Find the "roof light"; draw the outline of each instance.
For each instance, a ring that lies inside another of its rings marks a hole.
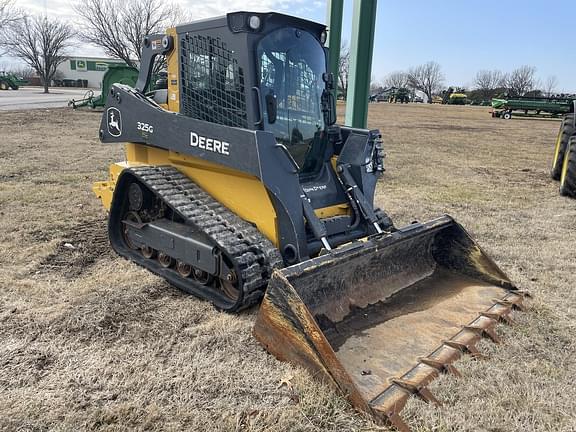
[[[248,22],[250,28],[255,31],[259,29],[261,24],[261,20],[259,16],[255,15],[251,15]]]

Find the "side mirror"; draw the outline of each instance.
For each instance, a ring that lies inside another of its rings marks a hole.
[[[330,126],[335,124],[337,119],[336,116],[336,103],[335,98],[333,93],[327,89],[325,89],[322,94],[322,111],[324,119],[325,126]]]
[[[326,84],[326,88],[329,90],[334,90],[334,75],[331,73],[323,73],[322,78],[325,84]]]
[[[268,123],[272,124],[275,123],[277,116],[277,99],[274,93],[270,91],[265,97],[265,101],[268,120]]]
[[[324,120],[325,125],[330,126],[336,123],[336,102],[333,90],[335,89],[334,80],[334,74],[327,72],[322,74],[322,79],[325,84],[325,88],[322,94],[322,109]]]

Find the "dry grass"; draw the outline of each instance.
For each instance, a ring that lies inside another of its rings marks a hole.
[[[99,116],[93,112],[40,111],[0,113],[0,237],[3,248],[0,264],[0,430],[79,430],[316,431],[379,430],[377,426],[353,411],[344,400],[300,369],[279,362],[262,350],[250,334],[255,311],[233,316],[216,312],[212,307],[167,285],[158,278],[112,254],[106,244],[105,213],[90,191],[91,182],[104,178],[108,163],[122,157],[120,147],[100,145],[96,136]],[[576,391],[572,383],[576,370],[574,275],[576,271],[576,202],[558,197],[557,186],[547,174],[557,122],[537,120],[493,121],[483,108],[378,104],[371,107],[370,124],[383,130],[388,156],[386,173],[378,191],[377,203],[388,210],[399,225],[449,212],[468,228],[520,286],[531,290],[536,296],[528,313],[516,315],[516,326],[499,328],[506,342],[502,347],[484,343],[483,348],[492,358],[488,361],[461,360],[462,380],[444,377],[431,387],[446,404],[438,409],[413,400],[405,411],[415,431],[575,431]],[[287,378],[292,386],[279,386]]]

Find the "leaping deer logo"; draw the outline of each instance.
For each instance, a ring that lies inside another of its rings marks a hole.
[[[108,126],[107,124],[108,131],[112,136],[117,137],[121,135],[122,131],[121,116],[120,112],[117,108],[111,107],[107,109]]]

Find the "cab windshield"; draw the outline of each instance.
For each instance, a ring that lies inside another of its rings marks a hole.
[[[311,173],[317,170],[319,163],[317,155],[320,145],[320,132],[325,128],[321,107],[321,97],[325,86],[322,76],[326,69],[325,52],[317,39],[307,32],[293,28],[283,28],[269,34],[260,41],[257,52],[259,63],[259,77],[263,111],[264,129],[274,134],[278,142],[286,146],[301,169],[301,173]],[[276,107],[276,118],[270,115],[268,107],[272,102]]]

